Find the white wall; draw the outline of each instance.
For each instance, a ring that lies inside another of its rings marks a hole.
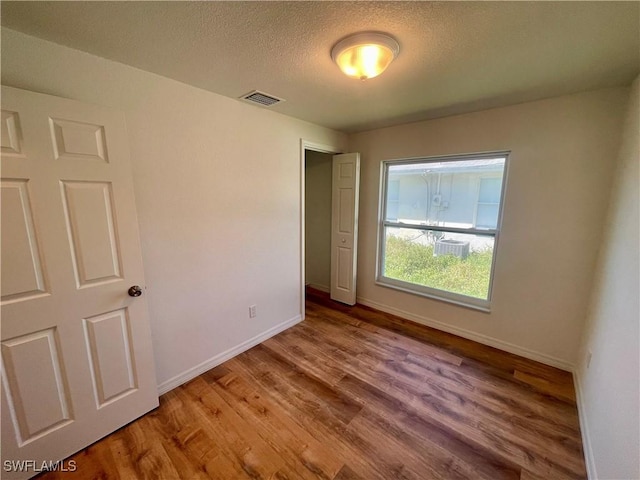
[[[306,283],[322,290],[329,291],[330,287],[331,257],[331,224],[332,155],[314,151],[306,150],[305,189],[305,203],[306,207],[305,224],[305,271]]]
[[[640,208],[640,76],[633,84],[607,219],[604,230],[605,234],[599,257],[585,335],[576,377],[579,388],[579,403],[587,463],[591,479],[640,479],[640,305],[640,254]],[[586,363],[590,351],[592,355],[588,368]]]
[[[347,137],[336,132],[211,93],[187,85],[3,28],[2,33],[2,82],[7,85],[113,107],[124,111],[127,119],[158,380],[164,390],[180,381],[188,372],[197,373],[199,365],[287,321],[299,319],[301,300],[300,275],[300,139],[342,147]],[[258,318],[248,319],[248,305],[258,304]]]
[[[570,370],[576,360],[597,253],[602,236],[601,222],[605,217],[628,88],[617,88],[586,93],[360,133],[349,136],[349,150],[362,152],[358,278],[357,290],[359,302]],[[489,314],[375,285],[375,279],[380,162],[389,159],[491,151],[511,150],[502,231],[497,252],[491,313]]]

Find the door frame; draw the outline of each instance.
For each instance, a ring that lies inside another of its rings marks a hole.
[[[305,153],[307,150],[334,155],[344,153],[342,148],[336,145],[323,144],[311,141],[301,138],[300,141],[300,250],[301,254],[300,261],[300,312],[301,320],[305,320],[305,287],[306,289],[305,266],[306,255],[305,246],[305,231],[306,203],[305,199],[306,187],[306,182]]]

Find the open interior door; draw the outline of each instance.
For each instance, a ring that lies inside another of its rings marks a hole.
[[[158,401],[149,322],[145,296],[143,270],[124,115],[109,109],[3,86],[2,91],[1,150],[2,179],[1,184],[1,261],[2,455],[2,478],[29,478],[45,466],[69,456],[159,405]]]
[[[359,193],[360,156],[359,153],[338,154],[333,157],[332,178],[332,223],[331,246],[331,299],[353,306],[356,302],[357,252]]]

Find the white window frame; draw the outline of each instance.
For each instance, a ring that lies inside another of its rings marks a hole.
[[[508,180],[509,151],[495,151],[489,152],[431,157],[422,157],[388,160],[381,162],[380,188],[377,255],[375,284],[428,298],[439,300],[485,312],[490,312],[493,289],[493,284],[503,213],[505,196]],[[495,229],[481,229],[475,228],[475,213],[473,227],[468,228],[448,227],[432,225],[420,225],[395,222],[386,220],[388,176],[389,167],[394,165],[444,162],[449,162],[488,159],[501,157],[505,159],[497,224]],[[387,228],[405,228],[423,231],[427,230],[445,232],[489,236],[494,238],[494,242],[488,292],[486,300],[390,278],[383,275],[386,239],[385,233]]]

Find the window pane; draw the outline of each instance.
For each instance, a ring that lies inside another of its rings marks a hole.
[[[392,180],[388,183],[387,198],[387,218],[393,221],[397,221],[398,215],[399,189],[399,182],[396,180]]]
[[[478,202],[483,203],[500,203],[500,198],[502,178],[500,177],[491,177],[489,178],[481,178],[480,181],[479,195]]]
[[[495,238],[491,235],[454,234],[430,230],[421,230],[386,227],[383,266],[383,275],[388,278],[486,300],[488,299],[489,287]]]
[[[389,164],[387,174],[388,187],[387,191],[385,220],[410,224],[463,228],[473,228],[476,218],[478,204],[493,203],[499,204],[500,200],[505,158],[488,159]],[[483,219],[484,223],[495,229],[497,221],[497,208],[493,219]],[[488,210],[482,213],[488,215]]]
[[[476,222],[476,228],[480,229],[484,228],[491,229],[495,229],[497,224],[498,210],[499,204],[479,204],[478,206]]]

